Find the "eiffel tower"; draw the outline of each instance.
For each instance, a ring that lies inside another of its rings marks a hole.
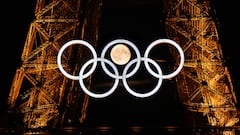
[[[174,40],[183,48],[185,56],[185,63],[181,72],[173,80],[176,84],[176,90],[180,101],[184,108],[187,115],[191,120],[188,126],[195,127],[217,127],[225,129],[225,127],[234,127],[239,121],[236,105],[237,101],[228,68],[224,63],[222,49],[219,40],[218,29],[219,27],[214,9],[211,2],[207,0],[200,1],[196,0],[175,0],[161,1],[153,0],[148,2],[144,1],[131,1],[121,2],[119,1],[113,2],[98,0],[55,0],[41,1],[36,1],[36,5],[34,13],[35,17],[31,23],[27,35],[21,57],[21,66],[17,68],[12,83],[8,99],[9,110],[20,116],[24,127],[33,129],[41,127],[58,127],[71,126],[77,124],[85,124],[88,114],[89,103],[90,97],[81,90],[77,81],[68,79],[62,75],[58,68],[56,57],[59,50],[66,42],[75,39],[82,39],[89,42],[95,48],[101,48],[104,41],[103,38],[118,38],[111,34],[101,35],[101,22],[104,21],[105,14],[111,14],[108,9],[115,8],[119,10],[121,6],[130,8],[135,6],[144,7],[155,5],[157,15],[154,21],[159,21],[159,31],[156,35]],[[64,53],[63,60],[64,68],[70,73],[77,75],[82,64],[85,63],[87,58],[92,57],[83,48],[72,46]],[[178,60],[179,56],[174,50],[170,48],[169,53],[178,59],[174,62],[173,67],[178,66]],[[94,78],[87,78],[87,88],[94,87]],[[234,130],[223,130],[222,134],[235,134]],[[121,23],[132,23],[123,19]],[[144,48],[144,45],[140,45],[139,48]],[[141,20],[146,23],[149,20]],[[149,36],[151,38],[157,38]]]

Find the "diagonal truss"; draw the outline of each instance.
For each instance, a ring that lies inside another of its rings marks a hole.
[[[223,56],[219,40],[216,22],[214,9],[212,9],[208,0],[201,1],[193,0],[176,0],[174,1],[169,1],[165,3],[166,7],[166,29],[167,35],[179,43],[183,48],[185,55],[185,62],[183,70],[176,78],[180,100],[184,103],[185,107],[190,111],[201,113],[207,118],[208,124],[212,126],[225,127],[234,126],[239,120],[237,117],[238,112],[235,106],[236,102],[237,102],[233,88],[228,68],[224,65]]]
[[[9,94],[8,103],[11,110],[24,114],[23,121],[27,128],[54,127],[58,125],[71,124],[75,122],[71,119],[79,119],[78,123],[82,123],[86,116],[86,111],[88,103],[88,96],[83,93],[79,88],[78,83],[66,79],[59,71],[56,61],[58,51],[63,44],[68,41],[75,38],[82,38],[96,45],[97,38],[98,22],[98,15],[100,17],[101,1],[91,2],[93,1],[73,0],[39,0],[36,2],[35,17],[29,28],[21,58],[22,62],[21,66],[16,71]],[[70,72],[75,73],[80,63],[75,62],[88,54],[83,53],[82,48],[70,48],[64,53],[63,64],[65,69]],[[79,59],[73,60],[70,58],[74,55],[78,55]],[[76,63],[76,68],[71,65],[74,62]],[[92,8],[95,8],[99,10],[89,10]]]

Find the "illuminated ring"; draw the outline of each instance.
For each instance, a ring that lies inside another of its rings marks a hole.
[[[114,40],[108,43],[104,48],[101,54],[101,58],[104,59],[106,51],[112,46],[119,43],[123,43],[132,47],[134,50],[136,54],[137,58],[137,63],[133,70],[124,77],[128,77],[127,78],[132,76],[132,75],[136,73],[140,66],[141,61],[140,63],[141,56],[139,51],[137,47],[131,42],[127,40],[121,39],[116,39],[118,40]],[[113,78],[116,78],[120,79],[124,78],[121,76],[117,76],[111,73],[106,67],[103,61],[101,61],[101,66],[102,64],[103,69],[105,72],[107,74]]]
[[[159,79],[157,84],[156,87],[149,92],[145,93],[138,93],[134,91],[128,86],[127,81],[125,76],[127,72],[127,71],[131,65],[132,65],[137,61],[139,60],[135,59],[129,62],[126,66],[123,71],[123,80],[122,78],[123,84],[128,92],[132,95],[138,97],[143,98],[148,97],[154,94],[158,91],[161,86],[163,78],[159,77],[162,76],[162,71],[158,64],[154,61],[152,59],[148,58],[141,57],[141,61],[148,62],[149,62],[154,65],[158,72],[159,73],[157,77]],[[152,72],[148,72],[152,75],[154,75],[150,73]],[[149,70],[148,68],[147,70]],[[156,77],[155,75],[154,77]]]
[[[89,91],[85,86],[83,80],[84,79],[83,76],[84,71],[87,67],[88,65],[97,61],[99,61],[104,62],[108,64],[113,68],[115,75],[119,76],[117,75],[119,75],[119,73],[115,65],[110,61],[106,59],[98,58],[96,59],[98,60],[92,59],[90,60],[85,63],[82,67],[79,73],[79,80],[80,86],[85,93],[92,97],[98,98],[102,98],[106,97],[110,95],[114,92],[118,85],[119,81],[119,79],[117,78],[115,78],[115,80],[114,84],[112,88],[106,92],[101,94],[97,94]]]
[[[64,75],[70,79],[74,80],[78,80],[79,78],[79,76],[75,76],[70,74],[65,71],[62,65],[61,58],[64,50],[68,47],[72,45],[77,44],[83,45],[89,48],[93,55],[93,65],[89,71],[85,74],[84,74],[82,78],[85,78],[91,74],[92,74],[95,69],[97,65],[97,54],[95,50],[92,46],[92,45],[85,41],[81,40],[72,40],[63,45],[61,49],[59,51],[57,57],[57,63],[59,68],[63,75]]]
[[[147,58],[151,49],[155,46],[159,44],[166,43],[167,43],[174,46],[178,51],[180,55],[180,62],[178,67],[175,71],[170,74],[166,75],[162,75],[161,78],[166,79],[171,78],[175,76],[180,72],[183,67],[184,63],[184,53],[180,46],[175,42],[173,40],[165,39],[160,39],[158,40],[157,40],[151,43],[146,50],[144,56],[145,57]],[[155,73],[150,67],[147,61],[144,61],[144,63],[148,71],[152,73],[150,74],[154,74],[152,75],[156,77],[159,75]]]

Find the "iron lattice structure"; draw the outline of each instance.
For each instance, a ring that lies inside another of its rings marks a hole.
[[[59,71],[56,61],[56,57],[59,50],[64,43],[72,39],[79,38],[91,41],[91,44],[96,44],[98,37],[98,26],[101,10],[101,1],[95,0],[97,1],[69,0],[38,0],[36,3],[35,18],[31,24],[28,32],[21,58],[22,62],[21,67],[16,70],[9,96],[8,103],[10,107],[9,109],[24,114],[23,121],[26,128],[53,127],[59,125],[70,124],[74,124],[76,119],[83,123],[86,116],[86,111],[88,103],[88,97],[79,89],[79,85],[75,82],[65,78]],[[86,53],[83,53],[82,48],[68,48],[68,51],[64,53],[63,63],[65,70],[74,73],[79,71],[77,69],[78,65],[76,62],[83,57],[88,57]],[[77,55],[78,59],[74,58],[75,62],[70,58]],[[76,64],[76,67],[71,65]],[[77,110],[72,111],[73,108]],[[96,10],[91,10],[93,8]]]
[[[216,11],[212,8],[210,1],[206,0],[201,1],[193,0],[173,0],[165,2],[166,8],[166,28],[167,36],[173,39],[181,45],[185,54],[185,62],[183,70],[176,78],[180,100],[185,106],[189,110],[193,112],[200,113],[207,118],[207,121],[210,126],[225,127],[230,127],[235,125],[239,120],[238,116],[238,111],[235,105],[237,102],[231,80],[230,74],[223,60],[224,60],[218,33],[218,24],[216,16]],[[193,126],[200,126],[201,122],[199,121]]]
[[[23,120],[28,128],[63,126],[77,122],[83,123],[86,116],[86,112],[88,104],[88,96],[83,93],[80,89],[77,82],[66,78],[60,73],[56,62],[57,52],[64,43],[75,38],[80,38],[90,42],[92,44],[97,45],[99,20],[101,19],[102,0],[50,0],[46,1],[42,0],[38,0],[36,4],[35,17],[36,17],[30,26],[22,54],[22,66],[16,70],[9,96],[8,102],[11,110],[17,110],[24,115]],[[235,106],[237,102],[233,88],[228,68],[224,65],[222,52],[218,34],[217,24],[214,20],[214,10],[212,9],[208,0],[199,1],[195,0],[169,0],[162,3],[165,5],[166,23],[166,31],[167,37],[171,38],[181,45],[184,51],[186,60],[182,71],[176,78],[177,86],[180,100],[190,112],[199,113],[206,118],[209,126],[226,127],[234,126],[239,120],[237,117],[238,112]],[[81,48],[75,48],[71,47],[64,55],[63,64],[67,71],[78,74],[78,67],[84,58],[89,57]],[[202,122],[196,120],[196,126],[201,126]],[[178,55],[173,50],[172,55]],[[91,84],[91,78],[87,81]],[[231,131],[230,134],[235,134]]]

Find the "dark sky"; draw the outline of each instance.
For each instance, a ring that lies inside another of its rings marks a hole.
[[[0,98],[0,104],[4,109],[6,106],[6,102],[11,83],[15,73],[16,68],[20,66],[20,58],[29,26],[33,18],[33,14],[35,7],[34,1],[9,1],[4,3],[4,8],[1,9],[2,17],[1,21],[2,27],[1,31],[2,31],[1,37],[2,37],[1,53],[2,63],[0,69],[0,91],[1,89]],[[122,122],[132,116],[131,113],[137,114],[131,120],[139,123],[146,122],[152,123],[153,120],[159,121],[163,120],[167,112],[160,110],[169,107],[169,105],[165,104],[170,102],[174,104],[177,102],[172,102],[171,98],[166,101],[161,100],[160,98],[170,94],[162,92],[163,93],[156,95],[160,97],[158,98],[147,99],[147,103],[143,100],[137,101],[135,99],[125,95],[121,96],[118,96],[118,100],[125,100],[124,104],[117,102],[112,104],[110,99],[103,101],[91,100],[91,103],[103,107],[103,109],[107,109],[109,107],[114,109],[106,111],[99,109],[89,108],[91,112],[98,111],[98,113],[90,119],[99,119],[99,121],[103,121],[107,117],[111,115],[111,118],[116,121]],[[224,56],[232,76],[232,80],[237,94],[240,93],[240,60],[239,62],[240,55],[238,31],[239,29],[237,8],[235,8],[234,3],[230,1],[222,1],[216,0],[215,4],[216,8],[217,16],[220,22],[221,30],[219,34],[222,45]],[[161,29],[155,23],[143,30],[148,31],[144,34],[138,33],[136,42],[140,44],[145,44],[139,37],[144,36],[152,31],[152,35],[148,35],[149,41],[145,41],[146,43],[151,41],[157,36],[159,36],[155,30],[157,28]],[[124,20],[122,23],[133,25],[135,30],[142,26],[149,19],[153,21],[157,21],[150,17],[154,16],[160,16],[154,12],[158,10],[152,8],[148,13],[143,14],[146,19],[142,23],[134,25],[130,21]],[[125,32],[127,32],[127,37],[132,39],[136,38],[133,31],[129,30],[129,28],[123,29],[118,29],[115,27],[107,32],[106,33],[105,37],[112,38],[108,33],[114,32],[115,29],[123,32],[115,34],[121,36]],[[177,119],[178,115],[181,115],[174,106],[169,108],[172,114],[170,114],[173,118],[172,122]],[[164,104],[157,109],[152,105],[160,102]],[[132,108],[133,106],[138,107],[134,112]],[[135,15],[137,11],[132,10],[131,13]],[[160,113],[162,113],[161,117],[154,117]],[[122,116],[118,116],[117,112],[121,112]],[[143,116],[146,116],[147,113],[147,118],[139,119]],[[117,20],[118,16],[114,16],[117,18],[111,18]],[[126,110],[131,110],[128,114]],[[172,98],[176,95],[171,94]],[[147,14],[152,12],[151,16]],[[139,21],[137,17],[135,21]],[[119,12],[111,12],[114,13],[121,13]],[[124,16],[124,15],[119,14],[119,16]],[[166,85],[166,86],[171,85],[171,83]],[[142,105],[146,108],[141,108]],[[125,116],[125,119],[120,118]],[[124,13],[129,15],[126,11]],[[105,27],[109,29],[109,26]]]
[[[213,2],[216,9],[217,16],[219,20],[219,24],[221,29],[219,31],[219,36],[220,42],[222,46],[223,56],[224,54],[224,60],[226,63],[229,69],[229,71],[231,75],[233,86],[237,96],[238,101],[237,106],[239,109],[240,107],[240,69],[240,64],[239,60],[240,56],[239,41],[238,42],[239,36],[238,32],[240,28],[240,27],[239,23],[236,18],[238,11],[239,13],[236,3],[235,5],[233,1],[217,1],[217,0]]]
[[[164,85],[162,85],[162,90],[155,95],[149,98],[143,99],[136,98],[127,93],[123,87],[119,86],[113,95],[108,98],[101,100],[91,99],[89,105],[89,116],[87,120],[90,124],[96,124],[129,125],[156,125],[160,126],[171,125],[176,125],[180,124],[182,116],[181,111],[181,107],[178,103],[176,93],[177,92],[173,87],[171,88],[171,81],[164,81]],[[105,6],[103,5],[102,21],[100,25],[100,34],[99,36],[100,44],[97,48],[101,51],[104,45],[110,41],[117,38],[122,38],[127,39],[135,43],[139,48],[142,53],[143,53],[146,46],[156,39],[163,36],[163,29],[160,24],[161,12],[161,5],[148,4],[144,5],[140,3],[134,6],[134,4],[129,4],[118,2],[118,4],[114,3],[109,3]],[[148,84],[145,77],[138,80],[137,89],[135,85],[131,86],[137,90],[146,88],[148,90],[152,88],[156,84]],[[104,82],[101,77],[99,83]],[[144,73],[143,71],[138,73]]]
[[[1,91],[0,95],[0,99],[1,105],[5,104],[7,96],[6,94],[8,94],[11,84],[13,77],[15,74],[16,68],[20,66],[20,59],[22,51],[26,37],[33,13],[35,6],[36,5],[29,1],[21,2],[19,1],[9,2],[10,1],[2,3],[4,4],[2,5],[8,8],[5,10],[1,9],[2,19],[1,23],[2,29],[2,37],[1,35],[2,45],[1,54],[2,62],[0,70]],[[19,5],[22,4],[22,6]]]

